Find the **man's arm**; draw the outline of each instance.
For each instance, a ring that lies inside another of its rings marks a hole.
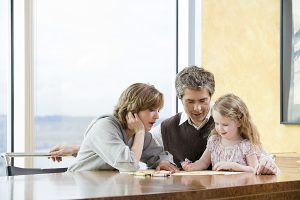
[[[151,133],[154,140],[157,144],[158,146],[162,146],[163,148],[163,144],[161,132],[161,126],[159,123],[159,125],[151,129],[150,132]]]

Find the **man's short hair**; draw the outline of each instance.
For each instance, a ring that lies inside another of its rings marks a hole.
[[[175,86],[177,95],[179,99],[183,99],[182,98],[184,94],[184,89],[187,88],[196,90],[203,89],[207,89],[211,97],[214,93],[215,89],[215,84],[214,75],[210,72],[206,70],[202,67],[194,66],[190,66],[185,68],[176,75]]]

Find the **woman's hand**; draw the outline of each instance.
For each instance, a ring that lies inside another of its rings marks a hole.
[[[51,148],[49,152],[52,157],[51,158],[55,163],[55,161],[59,162],[62,161],[62,157],[61,156],[67,155],[71,155],[76,156],[80,148],[80,146],[78,145],[70,145],[60,144]]]
[[[128,112],[126,116],[127,126],[129,130],[134,132],[136,134],[143,133],[141,134],[145,133],[145,128],[137,113],[134,113]]]

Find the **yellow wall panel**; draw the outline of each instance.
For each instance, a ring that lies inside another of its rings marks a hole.
[[[214,96],[214,100],[221,95],[231,92],[241,97],[248,106],[250,113],[260,132],[262,143],[268,152],[300,152],[300,125],[280,125],[280,0],[202,0],[202,58],[203,66],[215,74],[216,82],[216,92]]]

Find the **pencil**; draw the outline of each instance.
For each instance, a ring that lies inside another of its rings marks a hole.
[[[169,174],[159,173],[154,173],[150,175],[153,177],[166,177],[171,176]]]

